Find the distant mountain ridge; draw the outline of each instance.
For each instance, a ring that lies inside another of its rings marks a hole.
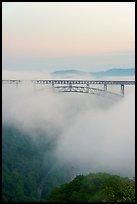
[[[130,68],[124,69],[119,68],[115,69],[110,69],[106,71],[92,72],[90,72],[91,75],[96,77],[109,76],[134,76],[135,74],[135,69],[134,68]]]
[[[90,76],[97,77],[112,76],[134,76],[135,74],[135,68],[128,68],[124,69],[120,68],[115,68],[111,69],[105,71],[91,72],[86,72],[78,70],[71,69],[69,70],[59,70],[52,73],[53,76],[59,76],[72,75],[87,76],[87,75]]]
[[[72,70],[59,70],[52,73],[52,75],[67,75],[65,74],[69,75],[67,74],[72,75],[73,74],[77,75],[81,75],[90,74],[87,72],[82,71],[78,70],[76,70],[70,69]]]

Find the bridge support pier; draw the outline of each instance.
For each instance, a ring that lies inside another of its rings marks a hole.
[[[107,91],[107,85],[108,84],[104,83],[104,91]]]
[[[89,92],[89,83],[87,83],[87,92]]]
[[[121,96],[124,96],[124,84],[121,84]]]
[[[72,88],[72,84],[69,85],[70,90],[70,92]]]
[[[54,87],[54,82],[52,80],[52,87]]]

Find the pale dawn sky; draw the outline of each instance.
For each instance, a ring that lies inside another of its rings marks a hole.
[[[86,71],[94,71],[105,70],[111,68],[122,68],[135,67],[135,2],[85,2],[41,2],[13,2],[9,3],[3,2],[2,5],[2,55],[3,61],[2,66],[3,70],[30,71],[45,71],[50,72],[63,69],[76,69]]]

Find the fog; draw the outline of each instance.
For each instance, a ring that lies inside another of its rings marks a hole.
[[[31,83],[27,82],[24,84],[19,84],[18,86],[11,84],[3,84],[2,89],[2,120],[3,124],[9,124],[31,135],[37,143],[40,133],[50,133],[45,135],[45,139],[49,135],[48,137],[53,137],[56,141],[56,146],[54,152],[57,160],[71,165],[74,169],[75,176],[80,173],[85,174],[89,172],[105,172],[131,177],[135,176],[135,90],[134,86],[129,87],[125,86],[125,96],[118,101],[108,98],[89,94],[71,93],[60,93],[58,92],[50,86],[46,85],[36,85],[36,87]],[[120,93],[120,85],[118,88]]]

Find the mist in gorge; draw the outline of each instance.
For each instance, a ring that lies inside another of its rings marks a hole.
[[[26,80],[18,84],[14,83],[10,84],[6,83],[2,85],[2,120],[3,132],[2,136],[3,142],[3,190],[3,200],[18,201],[33,201],[47,197],[53,188],[63,183],[71,181],[78,175],[85,175],[92,173],[104,172],[125,177],[132,179],[135,175],[135,93],[134,86],[125,86],[125,97],[119,97],[115,96],[111,98],[85,93],[60,92],[51,85],[43,84],[36,84]],[[120,86],[107,85],[108,91],[112,91],[116,93],[120,93]],[[100,89],[102,85],[89,85],[94,87],[99,86]],[[20,181],[12,187],[15,180]]]
[[[19,84],[17,88],[16,85],[3,85],[2,98],[2,112],[3,124],[8,124],[30,135],[36,143],[39,139],[39,134],[46,133],[46,137],[54,137],[56,144],[54,148],[55,158],[61,162],[69,163],[74,168],[75,174],[82,173],[104,171],[130,177],[134,177],[134,157],[135,151],[134,147],[135,131],[135,120],[134,116],[135,112],[135,108],[134,87],[130,88],[125,97],[117,101],[103,97],[93,95],[73,93],[60,93],[56,91],[51,87],[46,85],[37,85],[34,89],[34,85],[27,83],[23,85]]]

